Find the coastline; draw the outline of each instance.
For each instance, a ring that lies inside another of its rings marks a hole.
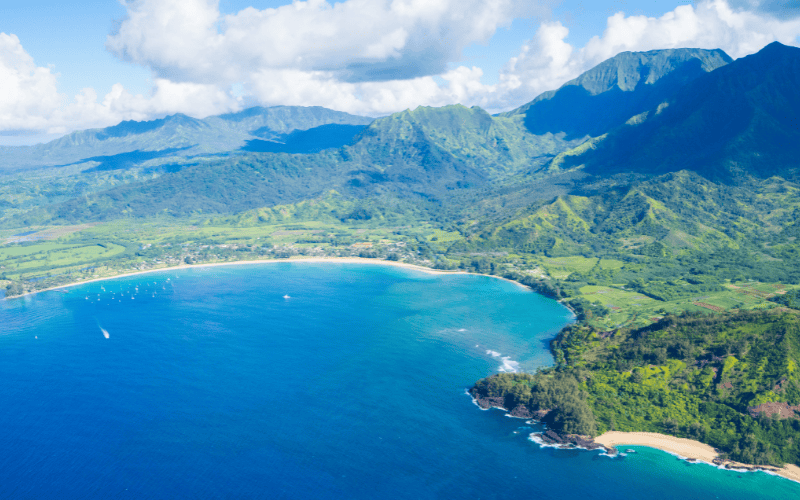
[[[457,274],[483,276],[499,279],[512,283],[527,290],[531,288],[516,281],[499,276],[471,272],[435,269],[423,266],[396,261],[355,257],[303,257],[299,258],[250,260],[193,264],[185,264],[111,275],[80,281],[65,284],[34,291],[11,297],[4,297],[3,300],[10,300],[33,295],[44,292],[69,288],[80,285],[126,277],[148,274],[158,272],[196,268],[242,265],[279,263],[292,263],[296,262],[309,263],[331,263],[354,264],[366,264],[392,266],[414,270],[430,274]]]
[[[711,446],[695,440],[648,432],[632,432],[610,431],[594,438],[583,436],[561,436],[551,430],[546,432],[547,444],[557,447],[569,446],[575,448],[591,450],[596,449],[604,449],[610,454],[616,453],[619,446],[642,446],[660,450],[692,462],[700,462],[730,470],[754,472],[760,471],[800,483],[800,467],[793,464],[787,464],[782,467],[753,465],[721,459],[718,452]],[[3,299],[15,299],[43,292],[71,288],[79,285],[153,273],[194,268],[205,268],[227,266],[280,263],[321,263],[366,264],[399,267],[430,274],[457,274],[483,276],[500,279],[532,291],[530,287],[511,279],[500,276],[456,270],[441,270],[404,262],[356,257],[301,257],[297,258],[249,260],[192,264],[185,264],[111,275],[69,283],[35,291]],[[540,420],[544,415],[523,414],[516,409],[510,411],[494,401],[482,400],[470,394],[475,404],[482,409],[498,408],[508,413],[511,417],[527,419]],[[574,314],[574,310],[565,303],[558,301]]]
[[[618,447],[629,446],[642,446],[657,449],[691,462],[699,462],[729,470],[753,472],[760,471],[773,475],[777,475],[800,484],[800,467],[793,464],[787,464],[781,467],[745,464],[720,458],[718,451],[709,445],[695,440],[650,432],[632,432],[610,431],[594,438],[578,435],[564,435],[547,428],[544,432],[531,434],[532,440],[541,446],[572,449],[595,450],[603,450],[612,456],[619,452]],[[471,396],[474,404],[484,411],[493,408],[502,409],[509,417],[528,419],[541,423],[550,410],[534,412],[522,406],[509,410],[503,406],[503,399],[499,397],[479,397],[468,390],[467,394]]]
[[[594,442],[604,447],[610,451],[621,445],[643,446],[660,450],[677,456],[686,460],[702,462],[722,468],[734,470],[759,471],[780,476],[800,484],[800,467],[792,464],[787,464],[782,467],[750,465],[721,459],[718,452],[711,446],[694,440],[649,432],[630,432],[610,431],[594,438]]]

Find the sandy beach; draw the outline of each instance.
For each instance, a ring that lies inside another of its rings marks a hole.
[[[677,455],[683,458],[697,460],[711,464],[719,457],[718,452],[711,446],[697,441],[655,433],[643,432],[629,432],[609,431],[594,439],[595,442],[608,448],[629,445],[651,447]],[[771,467],[760,467],[728,461],[721,463],[716,464],[735,469],[739,468],[746,469],[757,468],[766,472],[778,475],[800,483],[800,467],[788,464],[781,468]]]
[[[682,457],[711,463],[718,455],[717,451],[709,445],[688,439],[647,432],[627,432],[609,431],[594,439],[594,441],[608,448],[623,445],[638,445],[650,447],[676,454]]]
[[[525,285],[503,277],[462,271],[440,270],[417,265],[394,261],[353,257],[304,257],[300,258],[251,260],[194,264],[185,264],[174,266],[169,266],[126,273],[116,274],[84,280],[30,292],[17,296],[8,299],[15,299],[43,292],[62,289],[90,283],[126,277],[160,272],[193,268],[200,268],[224,266],[279,263],[331,263],[354,264],[367,264],[400,267],[414,270],[430,274],[457,274],[486,276],[507,281],[523,288],[528,289]]]

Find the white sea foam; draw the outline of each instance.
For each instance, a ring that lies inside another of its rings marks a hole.
[[[468,389],[465,388],[464,393],[466,395],[470,397],[473,404],[478,407],[481,411],[486,411],[490,409],[491,408],[482,408],[478,403],[476,398],[470,394]]]
[[[501,358],[503,363],[499,369],[500,372],[516,373],[519,369],[520,364],[516,361],[511,360],[509,355]]]
[[[520,363],[516,361],[512,360],[510,356],[502,356],[499,352],[491,350],[486,350],[486,354],[487,354],[495,358],[500,358],[502,361],[502,365],[498,369],[499,372],[515,373],[519,371]]]
[[[596,451],[598,450],[590,450],[590,449],[572,444],[547,443],[539,437],[544,433],[536,432],[529,435],[528,440],[532,441],[539,445],[540,447],[545,448],[551,448],[573,450]]]
[[[538,445],[542,448],[555,448],[560,449],[564,447],[559,444],[554,444],[545,442],[541,438],[542,433],[531,433],[528,439]]]
[[[457,331],[459,332],[466,332],[466,329],[462,328]]]
[[[484,408],[479,405],[476,398],[471,394],[470,394],[468,389],[465,388],[464,393],[466,395],[470,397],[473,404],[483,411],[486,411],[494,409],[498,409],[504,411],[509,411],[504,408],[500,407],[496,407]]]

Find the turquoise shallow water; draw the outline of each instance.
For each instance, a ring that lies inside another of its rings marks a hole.
[[[0,498],[521,498],[588,499],[799,498],[800,485],[761,473],[740,474],[679,460],[665,453],[639,447],[637,454],[614,459],[592,452],[543,449],[526,438],[533,429],[499,411],[480,411],[464,392],[475,380],[504,368],[529,370],[551,363],[546,343],[572,316],[563,306],[508,282],[481,276],[429,274],[386,266],[296,263],[275,263],[162,272],[107,281],[0,302],[0,380],[4,409],[0,414]]]

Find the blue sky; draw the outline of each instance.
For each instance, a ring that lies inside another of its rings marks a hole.
[[[77,5],[53,0],[31,0],[4,7],[0,25],[0,144],[32,143],[78,129],[110,125],[125,119],[151,119],[178,112],[200,117],[257,105],[319,105],[372,117],[420,105],[438,106],[457,102],[497,111],[514,108],[622,51],[680,47],[722,48],[733,57],[748,55],[774,40],[797,46],[800,33],[800,2],[796,0],[644,0],[592,2],[573,0],[348,0],[343,2],[260,0],[84,0]]]

